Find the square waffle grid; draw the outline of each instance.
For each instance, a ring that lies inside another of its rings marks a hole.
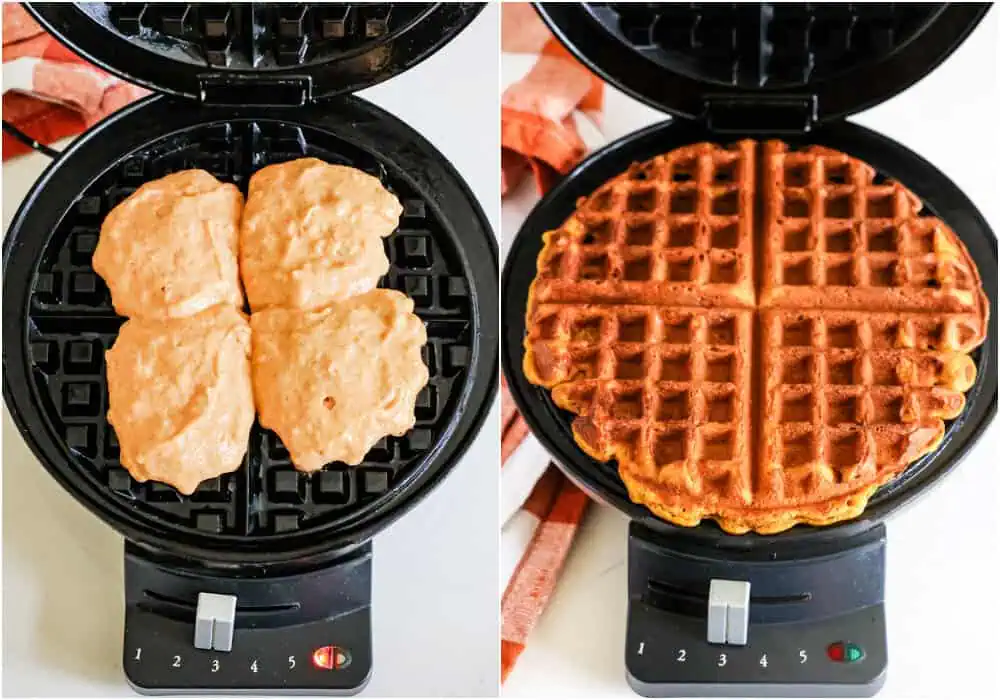
[[[940,222],[922,212],[922,204],[898,184],[881,184],[873,169],[839,154],[784,153],[769,146],[765,149],[774,190],[765,215],[765,225],[770,233],[765,242],[763,293],[764,302],[793,307],[817,305],[825,298],[856,306],[907,303],[931,307],[954,295],[972,300],[978,283],[967,270],[945,258],[949,255]]]
[[[716,294],[724,304],[752,305],[752,222],[753,170],[752,147],[748,141],[728,150],[690,151],[658,158],[621,176],[593,198],[556,237],[549,256],[541,262],[535,294],[540,301],[628,301],[639,299],[696,303],[704,294]],[[569,280],[575,284],[550,286],[546,280]]]
[[[878,62],[911,40],[943,9],[944,4],[836,3],[823,5],[814,3],[599,3],[586,3],[599,22],[646,57],[666,67],[696,79],[723,85],[753,88],[801,85],[813,80],[824,80],[861,63]]]
[[[431,7],[432,3],[125,3],[109,3],[109,18],[113,27],[127,38],[149,41],[150,35],[184,41],[189,46],[191,58],[217,68],[259,68],[300,65],[309,61],[328,60],[401,32]]]
[[[551,370],[540,378],[547,384],[560,383],[552,393],[556,404],[586,418],[578,431],[590,451],[606,459],[617,457],[635,477],[648,479],[683,493],[700,493],[707,483],[723,497],[739,498],[750,491],[752,461],[749,448],[749,372],[744,360],[750,353],[752,312],[715,309],[687,309],[646,306],[587,306],[553,304],[539,306],[528,342],[534,353],[551,361]]]
[[[751,406],[751,374],[763,373],[760,402],[772,398],[772,404],[753,404],[755,424],[743,431],[736,455],[745,455],[744,463],[708,483],[725,495],[739,497],[745,484],[758,496],[789,494],[803,502],[823,482],[837,485],[830,495],[851,492],[865,448],[875,449],[878,460],[909,461],[906,422],[944,420],[946,432],[965,406],[965,393],[946,388],[946,363],[958,353],[968,353],[972,364],[979,367],[979,320],[977,314],[925,310],[878,315],[865,311],[827,311],[769,307],[759,299],[753,310],[713,308],[699,312],[745,314],[754,328],[746,334],[764,338],[762,342],[739,339],[736,345],[746,350],[744,357],[768,355],[731,376],[736,390],[746,390],[737,405]],[[645,420],[654,424],[671,410],[691,415],[708,427],[712,422],[704,410],[709,403],[692,401],[691,393],[673,402],[639,380],[643,388],[638,412],[635,400],[614,406],[639,378],[657,377],[648,353],[627,345],[641,336],[626,318],[629,314],[659,316],[685,311],[678,302],[660,308],[609,304],[548,303],[532,298],[534,319],[526,342],[539,368],[538,352],[541,348],[545,366],[532,381],[548,387],[568,381],[567,387],[553,389],[552,398],[560,408],[586,417],[611,421],[634,456],[637,443],[652,459],[645,475],[657,488],[696,494],[706,481],[691,477],[697,466],[690,463],[702,449],[696,428],[680,434],[683,440],[664,441],[658,454],[632,435]],[[849,211],[867,212],[870,194],[876,208],[890,201],[895,211],[915,217],[903,224],[895,216],[884,217],[888,224],[869,236],[864,221],[855,228],[847,251],[835,250],[844,244],[831,234],[832,244],[818,243],[824,252],[862,251],[861,266],[869,262],[863,251],[893,254],[907,263],[924,263],[933,259],[939,224],[895,187],[881,185],[886,179],[876,172],[855,174],[854,178],[868,177],[865,193],[857,195],[844,157],[837,157],[838,166],[826,168],[822,161],[805,172],[810,181],[849,188]],[[766,448],[758,463],[756,450],[749,449],[751,430],[773,425],[780,439]],[[784,251],[757,237],[755,254],[780,259]],[[903,358],[913,377],[905,386],[889,363]],[[543,258],[539,266],[539,278],[565,271]],[[593,454],[618,476],[615,454]],[[787,456],[789,464],[770,474],[758,467],[772,460],[780,465]],[[610,449],[605,437],[590,451],[596,453]],[[919,289],[941,287],[909,277]],[[691,372],[663,366],[662,372],[681,371],[680,377],[688,378]],[[662,467],[684,463],[683,470],[673,473]],[[615,411],[628,413],[632,422],[618,420]],[[668,350],[657,353],[655,363],[670,355]],[[754,153],[769,157],[764,143]],[[797,157],[785,160],[794,171]],[[578,422],[593,436],[600,432]],[[815,469],[818,459],[827,463],[822,470]],[[683,365],[694,366],[685,352]],[[879,249],[892,243],[893,251]]]
[[[453,400],[469,377],[473,320],[468,284],[450,238],[423,199],[404,182],[390,177],[376,157],[321,133],[278,122],[239,121],[196,128],[153,144],[104,175],[81,196],[54,234],[40,262],[31,295],[29,344],[33,375],[43,407],[81,469],[122,498],[171,522],[207,533],[233,535],[285,533],[349,517],[385,497],[424,459],[444,434],[454,411]],[[405,206],[399,229],[384,241],[391,268],[379,285],[408,293],[427,329],[428,341],[422,352],[430,374],[429,384],[417,396],[415,428],[401,438],[384,437],[357,468],[336,464],[311,476],[295,471],[278,436],[255,425],[242,469],[205,482],[189,498],[157,482],[137,483],[120,464],[117,440],[105,417],[108,403],[103,353],[113,344],[123,319],[114,313],[107,288],[90,264],[104,215],[144,182],[181,169],[202,168],[245,189],[251,173],[266,165],[306,156],[357,167],[381,178]]]
[[[973,315],[885,314],[865,312],[807,312],[770,309],[762,312],[765,387],[764,432],[778,437],[765,443],[763,464],[781,464],[781,468],[764,487],[772,489],[774,497],[796,499],[819,490],[850,492],[854,478],[862,477],[874,484],[906,459],[913,424],[955,419],[965,405],[964,393],[940,385],[948,383],[949,363],[955,350],[968,350],[975,344],[977,319]],[[863,458],[866,454],[874,455],[881,471],[875,474],[874,465]],[[905,382],[900,374],[904,367],[909,372]]]

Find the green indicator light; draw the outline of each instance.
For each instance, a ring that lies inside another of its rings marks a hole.
[[[859,661],[863,658],[864,654],[863,650],[858,646],[854,644],[847,644],[845,650],[845,660],[850,663]]]

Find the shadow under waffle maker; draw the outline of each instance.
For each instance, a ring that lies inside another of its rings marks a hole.
[[[455,37],[482,9],[476,4],[143,4],[32,4],[29,9],[58,39],[97,64],[159,93],[124,109],[77,140],[39,179],[14,219],[3,246],[4,397],[17,426],[45,468],[78,500],[125,536],[125,619],[123,665],[128,681],[140,692],[349,694],[361,690],[372,672],[371,538],[425,496],[457,462],[478,431],[495,392],[497,379],[497,248],[492,231],[468,186],[441,153],[398,118],[350,94],[415,65]],[[428,332],[423,356],[431,378],[416,402],[416,426],[402,438],[383,438],[357,468],[335,463],[312,475],[296,472],[277,436],[254,425],[244,463],[237,472],[204,482],[189,498],[160,483],[136,483],[121,466],[115,435],[108,424],[104,353],[113,344],[123,319],[114,313],[104,284],[90,265],[104,215],[143,183],[186,168],[202,168],[245,191],[251,174],[264,166],[301,157],[354,166],[380,178],[405,206],[399,228],[385,242],[391,266],[381,285],[408,293]]]
[[[646,696],[868,696],[876,693],[884,681],[888,657],[884,597],[886,516],[928,489],[955,466],[995,416],[997,405],[997,240],[969,199],[931,163],[882,135],[846,121],[845,117],[899,93],[943,61],[979,22],[987,5],[801,4],[691,5],[687,4],[540,3],[538,9],[553,32],[584,64],[625,93],[672,115],[674,119],[625,136],[587,158],[536,206],[514,240],[503,271],[502,363],[511,392],[533,432],[573,481],[595,498],[631,518],[628,540],[628,601],[625,664],[627,680],[635,691]],[[547,390],[530,384],[522,373],[527,298],[544,232],[558,228],[582,198],[635,163],[701,140],[723,144],[743,138],[780,138],[794,147],[819,144],[850,154],[909,187],[960,236],[978,266],[992,309],[985,342],[972,356],[979,372],[962,417],[949,423],[942,445],[875,493],[861,517],[822,529],[801,525],[776,535],[730,535],[708,520],[693,529],[671,525],[630,500],[614,464],[595,461],[578,448],[571,431],[572,415],[556,407]]]

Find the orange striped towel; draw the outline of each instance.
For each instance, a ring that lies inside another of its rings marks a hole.
[[[586,146],[577,131],[572,116],[576,109],[595,117],[603,105],[603,82],[574,59],[564,47],[549,32],[532,7],[526,3],[511,3],[502,6],[502,48],[503,52],[537,54],[537,60],[527,75],[506,89],[502,98],[501,134],[502,158],[502,195],[511,192],[532,172],[539,192],[545,191],[581,160],[586,151]]]
[[[501,553],[507,584],[502,600],[501,645],[501,678],[505,682],[553,593],[589,499],[559,471],[518,412],[504,382],[502,389],[501,501],[502,515]],[[553,37],[530,5],[516,2],[502,7],[502,50],[507,53],[534,54],[537,58],[525,77],[507,87],[502,100],[502,192],[506,196],[532,173],[539,193],[543,193],[582,159],[588,149],[577,132],[573,115],[579,110],[598,123],[603,100],[603,83],[583,67]]]
[[[520,509],[505,525],[502,536],[504,549],[517,548],[520,558],[510,577],[502,599],[501,644],[501,679],[505,681],[525,647],[530,632],[535,627],[553,592],[588,502],[587,496],[574,485],[550,462],[545,460],[541,478],[537,480]],[[503,387],[502,485],[505,489],[509,487],[508,459],[525,445],[528,428],[514,406],[504,382]]]
[[[101,119],[147,93],[144,89],[116,78],[86,62],[44,31],[19,4],[10,3],[3,6],[3,118],[41,144],[49,144],[64,137],[80,133]],[[3,137],[3,160],[30,151],[29,146],[4,132]]]

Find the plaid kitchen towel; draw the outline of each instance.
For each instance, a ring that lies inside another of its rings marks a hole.
[[[529,3],[504,4],[502,11],[502,52],[510,54],[526,54],[535,56],[535,62],[527,75],[507,88],[502,96],[501,135],[502,196],[509,193],[531,173],[540,192],[546,190],[581,160],[587,149],[577,130],[572,115],[577,110],[598,121],[603,102],[604,85],[601,80],[573,58],[561,43],[552,36]]]
[[[49,144],[62,138],[80,133],[104,117],[146,94],[146,90],[120,80],[91,65],[67,49],[42,29],[18,3],[3,4],[3,120],[42,144]],[[27,145],[4,131],[1,153],[4,160],[31,150]]]
[[[504,523],[501,540],[505,559],[517,558],[502,599],[501,620],[501,679],[505,681],[525,647],[529,634],[537,623],[555,589],[557,581],[588,502],[587,496],[568,480],[548,459],[543,453],[521,458],[525,463],[515,467],[510,459],[502,460],[502,490],[506,493],[512,486],[528,484],[531,477],[540,472],[519,510]],[[524,450],[535,451],[525,438],[529,437],[524,421],[515,408],[514,412],[504,411],[503,454],[508,457]],[[507,388],[503,387],[505,409],[512,404]],[[520,474],[507,474],[510,468],[523,470]],[[542,469],[530,470],[531,464]]]
[[[519,414],[504,382],[502,388],[501,502],[503,574],[507,583],[502,600],[501,679],[507,678],[552,595],[588,502],[588,498],[558,470]],[[573,58],[549,32],[530,4],[505,4],[502,9],[502,48],[505,54],[528,54],[535,59],[525,76],[505,89],[502,101],[502,191],[505,196],[531,175],[541,195],[583,158],[588,149],[576,128],[575,112],[582,113],[598,124],[603,101],[604,84]]]

